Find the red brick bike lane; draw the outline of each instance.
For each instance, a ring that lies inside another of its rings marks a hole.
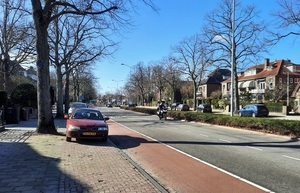
[[[111,120],[108,121],[110,129],[109,134],[110,139],[115,142],[117,146],[121,149],[133,160],[167,190],[170,192],[187,193],[216,193],[214,192],[223,193],[257,193],[270,192],[268,190],[258,186],[236,176],[228,174],[215,167],[183,153],[136,132]]]

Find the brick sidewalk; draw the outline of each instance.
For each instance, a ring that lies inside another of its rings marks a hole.
[[[67,193],[76,192],[123,193],[127,192],[134,193],[139,193],[143,192],[147,193],[156,192],[161,191],[157,188],[128,161],[126,157],[123,157],[119,149],[113,146],[110,142],[104,143],[96,141],[87,141],[83,140],[78,142],[73,141],[69,143],[65,141],[65,136],[43,135],[37,134],[29,131],[30,137],[24,142],[1,142],[0,145],[0,192],[4,193],[8,192],[37,193],[56,192]]]

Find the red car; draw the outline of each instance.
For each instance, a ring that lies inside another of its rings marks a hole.
[[[103,117],[102,113],[98,110],[90,108],[81,108],[79,109],[75,109],[72,113],[71,115],[65,115],[66,120],[67,118],[66,127],[66,141],[71,141],[72,138],[100,139],[103,141],[107,141],[108,137],[108,132],[109,130],[108,125],[106,121],[110,119],[107,117]]]

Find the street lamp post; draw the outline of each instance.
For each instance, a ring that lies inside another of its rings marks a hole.
[[[121,64],[121,65],[126,66],[130,68],[130,74],[129,81],[131,78],[132,68],[133,67],[126,64],[122,63]],[[128,99],[129,101],[129,96]],[[131,96],[131,95],[130,94],[130,96]]]
[[[124,80],[115,80],[113,79],[111,80],[117,83],[117,93],[116,91],[117,95],[117,103],[118,101],[118,83]]]
[[[120,64],[126,66],[130,68],[130,77],[131,75],[131,69],[132,67],[123,63]]]
[[[118,82],[124,81],[122,80],[115,80],[113,79],[111,80],[117,83],[117,91],[118,89]]]
[[[289,112],[289,71],[287,74],[287,109]]]

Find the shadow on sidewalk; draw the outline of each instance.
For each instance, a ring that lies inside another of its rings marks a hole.
[[[59,164],[62,160],[58,157],[49,157],[41,155],[38,151],[34,150],[28,143],[20,143],[0,142],[0,167],[1,171],[0,178],[0,192],[20,192],[25,191],[34,193],[35,192],[65,192],[71,190],[76,190],[76,192],[86,192],[89,188],[87,184],[84,184],[65,173],[59,168]],[[49,146],[52,144],[48,144]]]

